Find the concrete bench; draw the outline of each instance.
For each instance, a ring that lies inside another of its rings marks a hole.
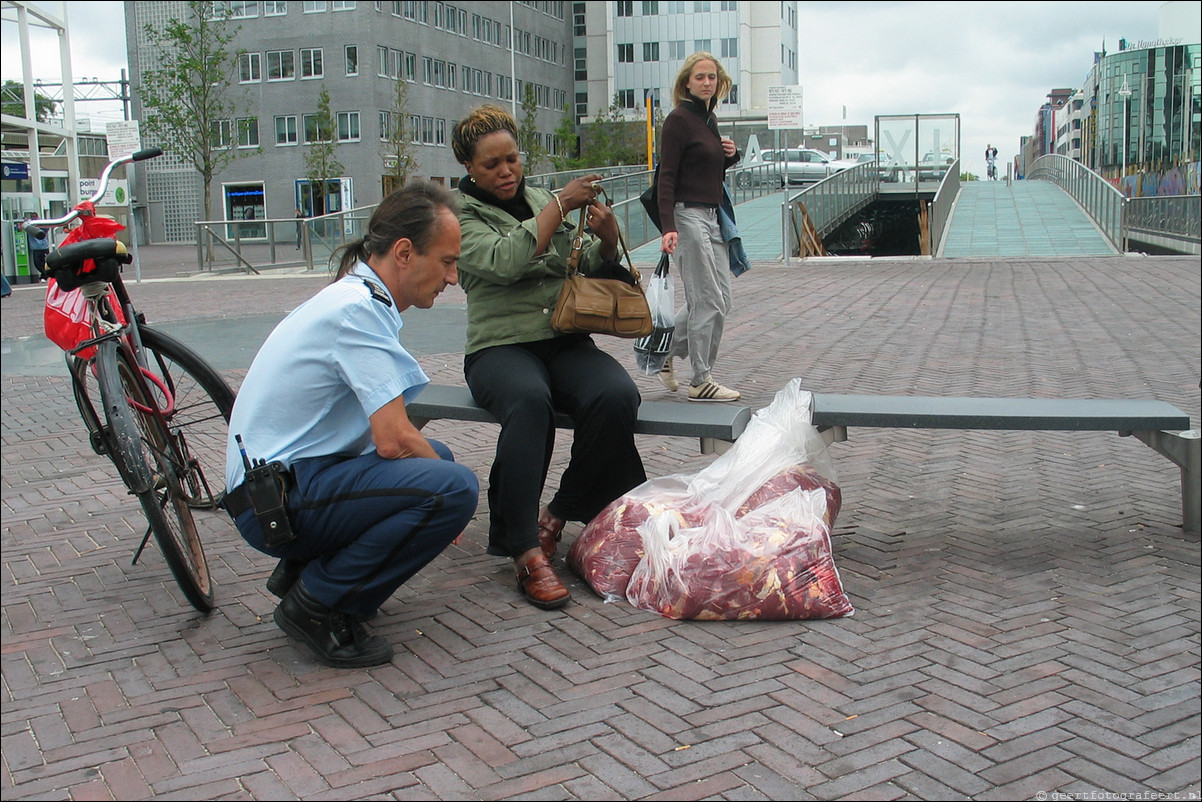
[[[1122,436],[1133,435],[1178,466],[1181,472],[1183,525],[1186,532],[1198,534],[1200,526],[1200,497],[1202,493],[1202,441],[1198,430],[1192,429],[1189,416],[1170,404],[1152,400],[1102,400],[844,395],[813,393],[813,422],[828,443],[846,441],[848,427],[1065,431],[1115,431]]]
[[[751,418],[750,408],[724,404],[683,403],[674,401],[643,401],[640,406],[635,432],[641,434],[698,437],[702,453],[724,452],[743,432]],[[416,400],[405,407],[410,418],[420,429],[430,420],[449,419],[473,422],[497,423],[496,419],[486,410],[477,405],[469,389],[465,386],[431,385],[424,388]],[[556,413],[556,427],[567,429],[575,428],[572,419],[566,413]]]

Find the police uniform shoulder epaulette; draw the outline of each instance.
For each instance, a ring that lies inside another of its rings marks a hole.
[[[369,291],[373,299],[384,304],[389,307],[393,305],[390,297],[384,289],[372,281],[365,278],[363,280]]]

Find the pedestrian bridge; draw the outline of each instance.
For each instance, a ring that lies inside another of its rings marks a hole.
[[[738,169],[730,183],[741,237],[750,259],[790,261],[801,254],[804,227],[811,225],[819,238],[825,238],[867,206],[882,198],[894,201],[911,197],[927,210],[922,252],[936,257],[961,258],[1071,256],[1100,256],[1135,250],[1157,253],[1200,254],[1200,199],[1198,195],[1161,198],[1125,198],[1108,183],[1078,163],[1059,155],[1038,159],[1028,180],[959,181],[959,163],[950,166],[939,182],[882,183],[873,164],[858,165],[798,191],[781,191],[778,181],[762,174],[763,167]],[[658,233],[647,220],[637,197],[650,182],[651,173],[643,171],[607,178],[605,182],[635,260],[644,264],[658,260]],[[560,183],[548,176],[551,187],[571,179],[560,176]],[[749,177],[739,174],[746,169],[758,171]]]

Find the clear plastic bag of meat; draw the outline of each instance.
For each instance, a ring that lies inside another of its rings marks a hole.
[[[841,495],[826,447],[811,421],[812,397],[794,378],[765,409],[759,410],[734,446],[697,474],[653,478],[607,506],[585,529],[569,549],[568,562],[606,602],[625,599],[638,608],[681,619],[747,619],[770,620],[835,617],[853,614],[834,564],[829,535],[841,505]]]

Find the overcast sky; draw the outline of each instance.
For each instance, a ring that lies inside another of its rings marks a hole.
[[[1080,88],[1088,74],[1096,50],[1117,51],[1120,37],[1133,42],[1157,39],[1160,1],[1122,0],[1115,2],[805,2],[799,4],[800,72],[806,125],[838,125],[844,122],[842,108],[847,107],[846,123],[871,126],[877,114],[958,113],[961,121],[961,150],[964,169],[983,176],[985,144],[995,144],[1003,164],[1016,154],[1021,136],[1033,134],[1035,114],[1053,88]],[[75,79],[118,80],[126,62],[122,2],[66,2]],[[19,79],[21,72],[14,23],[4,23],[3,78]],[[77,115],[107,120],[121,120],[119,105],[107,110],[95,102],[77,104]],[[53,54],[44,72],[35,65],[35,74],[50,83],[58,79],[56,45],[35,49]],[[62,3],[43,3],[46,8],[60,9]]]

